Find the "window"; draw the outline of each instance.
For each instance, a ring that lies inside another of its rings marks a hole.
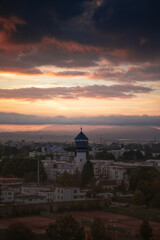
[[[77,193],[77,190],[75,188],[74,193]]]

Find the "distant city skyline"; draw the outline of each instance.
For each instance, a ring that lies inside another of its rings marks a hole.
[[[92,126],[116,127],[141,126],[152,127],[156,129],[160,128],[160,14],[160,2],[148,0],[144,1],[132,0],[129,5],[127,0],[73,0],[69,1],[59,0],[33,1],[15,1],[8,0],[0,2],[0,131],[39,130],[54,124],[55,129],[67,129],[67,125],[74,125],[74,129],[79,128],[82,124],[88,129]]]

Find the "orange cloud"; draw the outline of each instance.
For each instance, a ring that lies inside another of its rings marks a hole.
[[[0,70],[0,74],[4,75],[2,74],[9,75],[13,75],[14,73],[14,75],[29,76],[41,75],[43,74],[39,69],[35,68],[31,69],[32,68],[24,69],[13,67],[3,67],[3,71]]]
[[[23,43],[13,43],[11,39],[11,36],[12,32],[16,32],[17,30],[16,24],[17,25],[23,25],[27,23],[23,20],[15,16],[11,16],[11,17],[7,19],[7,18],[0,17],[0,25],[2,26],[2,30],[0,32],[0,48],[1,48],[7,51],[9,50],[14,51],[24,50],[32,48],[42,49],[44,50],[49,47],[51,46],[55,46],[58,48],[63,49],[70,52],[88,52],[93,51],[95,52],[104,51],[103,48],[99,47],[92,46],[84,44],[77,43],[73,41],[62,41],[58,40],[54,37],[50,38],[51,37],[45,37],[39,42],[33,44]]]
[[[111,56],[118,57],[125,59],[129,57],[129,52],[127,50],[123,49],[118,49],[108,52]]]
[[[29,88],[11,89],[0,89],[0,98],[3,99],[12,99],[30,101],[42,100],[63,99],[75,99],[84,98],[105,99],[113,99],[118,98],[125,99],[135,97],[135,94],[148,93],[152,91],[152,89],[150,88],[138,86],[130,85],[113,85],[109,86],[101,85],[94,85],[90,86],[85,86],[65,87],[43,88],[37,88],[33,87]]]
[[[0,25],[2,30],[0,32],[0,41],[1,45],[0,47],[3,48],[3,45],[1,44],[4,44],[4,46],[8,43],[10,36],[11,38],[11,33],[17,31],[17,29],[16,25],[20,25],[27,24],[23,20],[15,16],[11,16],[11,17],[7,19],[7,18],[0,17]]]
[[[45,71],[44,74],[47,75],[55,77],[61,77],[59,78],[64,77],[71,77],[69,78],[76,77],[85,77],[89,76],[89,73],[88,72],[78,71],[65,71],[57,72],[49,71]]]
[[[7,32],[7,33],[16,32],[17,30],[16,25],[22,25],[27,23],[23,20],[15,16],[11,16],[11,17],[7,19],[7,18],[0,17],[0,25],[2,25],[3,30]]]
[[[70,52],[84,52],[82,53],[94,51],[95,52],[104,52],[104,49],[102,47],[98,47],[90,45],[82,44],[72,41],[62,41],[55,39],[57,38],[51,37],[53,38],[46,37],[45,36],[39,46],[42,47],[42,45],[45,47],[52,45],[57,46],[55,47],[60,48],[66,50]]]

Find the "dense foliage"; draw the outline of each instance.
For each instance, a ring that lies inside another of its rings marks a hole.
[[[55,223],[53,224],[54,223],[49,224],[49,225],[46,230],[46,234],[49,239],[58,240],[83,240],[84,238],[84,230],[82,226],[71,216],[73,215],[64,214],[66,215],[58,217]]]
[[[10,177],[23,178],[27,180],[25,181],[35,181],[37,178],[37,159],[23,158],[19,158],[13,157],[15,158],[4,158],[0,163],[0,176],[3,177]],[[43,166],[40,162],[40,174],[41,180],[46,179],[46,174],[44,170]]]
[[[93,165],[91,162],[92,161],[87,160],[87,161],[84,166],[81,174],[81,182],[82,186],[85,186],[89,184],[94,176],[94,172]]]
[[[140,195],[143,196],[145,200],[144,203],[149,204],[152,206],[159,207],[160,207],[160,173],[156,168],[152,167],[138,167],[136,168],[131,170],[131,171],[129,174],[129,179],[130,189],[131,191],[135,191],[137,190],[140,192],[135,192],[133,199],[137,202]],[[141,198],[140,202],[142,200]]]
[[[0,146],[0,157],[4,157],[4,156],[8,157],[12,156],[23,157],[28,155],[28,154],[31,150],[31,146],[27,145],[25,146],[21,146],[21,148],[16,147],[18,146],[1,145]]]
[[[147,240],[151,239],[152,235],[152,229],[149,224],[149,222],[145,219],[144,219],[142,224],[141,225],[139,230],[140,236],[141,236],[143,240]]]
[[[132,151],[125,151],[122,156],[121,159],[125,161],[143,161],[144,160],[144,156],[140,151],[136,151],[130,150]]]
[[[56,183],[61,186],[65,186],[80,187],[81,185],[81,175],[78,171],[74,174],[71,174],[67,172],[65,172],[61,174],[58,177],[57,175]]]

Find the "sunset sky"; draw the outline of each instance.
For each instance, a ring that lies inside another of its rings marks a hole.
[[[134,126],[143,126],[160,127],[160,1],[155,0],[44,0],[0,0],[0,125],[0,129],[21,130],[27,126],[29,130],[37,129],[42,125],[58,124],[62,125],[71,124],[79,125]]]

